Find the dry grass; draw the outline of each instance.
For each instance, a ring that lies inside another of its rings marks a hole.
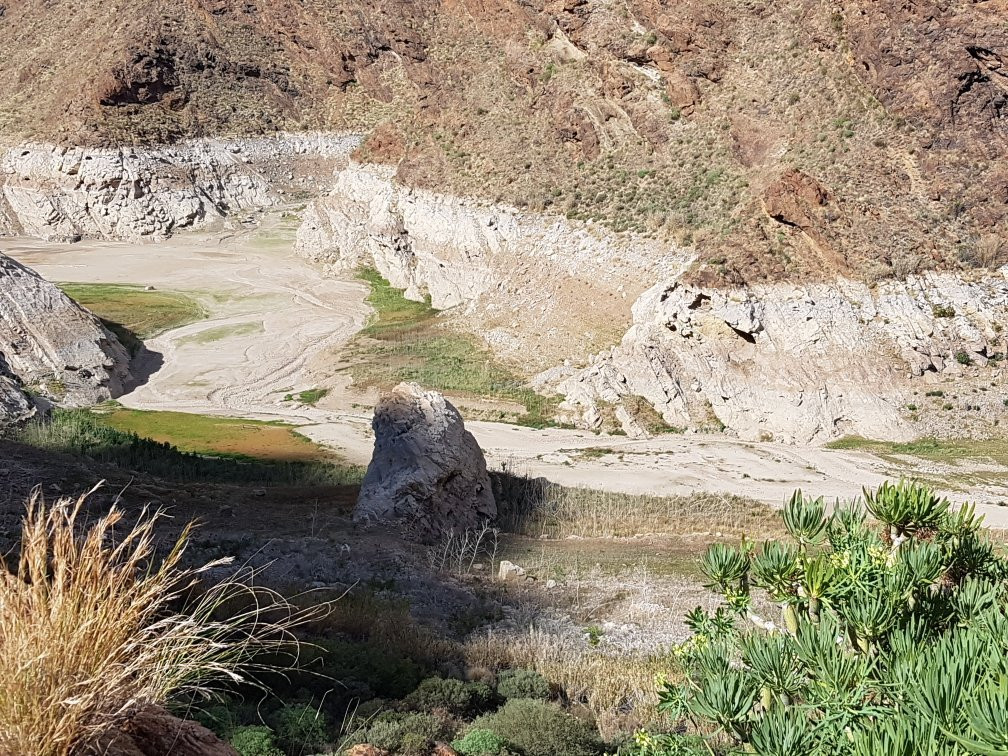
[[[669,679],[679,674],[679,667],[670,652],[634,652],[608,647],[592,647],[584,642],[572,642],[571,638],[532,628],[524,635],[489,633],[472,638],[465,643],[464,652],[470,665],[492,669],[509,668],[530,668],[538,672],[546,679],[559,685],[571,702],[586,705],[595,717],[601,733],[605,736],[654,723],[659,716],[657,708],[658,679]]]
[[[215,562],[194,570],[181,566],[192,525],[186,526],[163,559],[156,560],[155,528],[163,517],[145,512],[130,528],[116,507],[82,531],[80,526],[87,494],[76,500],[62,499],[49,506],[37,492],[28,500],[16,572],[3,563],[0,577],[0,681],[0,753],[62,756],[96,741],[114,725],[147,705],[162,704],[175,695],[210,695],[216,681],[242,679],[255,652],[290,639],[289,630],[302,618],[281,601],[265,612],[260,596],[249,603],[250,588],[227,580],[207,590],[197,589],[201,574],[223,562]],[[221,607],[240,595],[249,607],[220,620]]]
[[[383,649],[390,657],[407,658],[420,661],[433,668],[460,662],[462,657],[457,642],[414,620],[411,615],[408,601],[384,599],[366,591],[352,591],[347,593],[334,594],[325,614],[306,624],[305,629],[310,636],[315,638],[342,636],[358,641],[368,641]],[[306,603],[306,611],[311,611],[315,603]]]
[[[564,487],[541,478],[537,479],[497,472],[493,477],[502,528],[508,532],[535,537],[560,538],[575,536],[586,538],[604,538],[655,535],[689,538],[704,536],[741,537],[744,533],[754,537],[781,529],[774,510],[764,504],[741,497],[707,492],[684,496],[668,497],[628,494],[584,488]]]

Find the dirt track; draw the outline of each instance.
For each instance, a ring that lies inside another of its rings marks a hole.
[[[298,426],[305,435],[338,449],[348,458],[366,464],[371,452],[370,416],[344,382],[326,383],[331,392],[317,409],[284,400],[285,395],[315,387],[318,364],[358,330],[368,317],[364,284],[323,277],[320,271],[290,253],[293,228],[270,214],[261,226],[234,234],[182,235],[160,244],[93,242],[63,245],[27,240],[6,240],[0,247],[51,280],[138,284],[185,291],[199,299],[210,313],[210,318],[173,330],[149,341],[151,373],[144,383],[119,400],[129,407],[285,420]],[[872,454],[738,441],[722,436],[683,435],[637,440],[556,429],[539,430],[496,423],[470,422],[470,426],[493,465],[550,478],[558,483],[634,493],[680,494],[700,490],[742,494],[777,505],[797,487],[829,497],[852,497],[895,473]],[[1008,499],[1005,490],[974,490],[972,498],[982,503]],[[988,523],[1008,526],[1006,509],[990,507]]]

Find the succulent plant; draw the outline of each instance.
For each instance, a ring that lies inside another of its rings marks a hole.
[[[667,683],[660,692],[662,710],[709,740],[702,748],[686,736],[666,735],[668,753],[745,753],[815,756],[927,756],[973,754],[1008,756],[1008,563],[997,554],[972,506],[956,509],[921,483],[903,482],[864,492],[864,500],[836,506],[828,516],[822,499],[810,499],[797,491],[780,513],[792,542],[767,541],[756,554],[745,542],[738,548],[715,543],[701,561],[709,586],[723,596],[726,603],[712,612],[696,609],[686,618],[693,635],[677,652],[688,673],[685,682]],[[759,591],[780,607],[782,621],[766,620],[754,614],[753,595]]]

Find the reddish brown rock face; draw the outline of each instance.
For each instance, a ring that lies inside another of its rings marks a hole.
[[[1008,2],[997,0],[985,2],[922,1],[905,3],[860,0],[845,4],[844,25],[855,59],[855,71],[870,87],[891,114],[906,121],[906,138],[928,154],[926,175],[933,183],[936,196],[958,204],[981,226],[999,226],[1008,215],[1004,186],[1003,166],[1008,151]]]
[[[132,717],[107,739],[96,752],[110,756],[238,756],[238,752],[208,729],[192,721],[184,721],[167,713],[162,709],[154,707],[143,711]]]
[[[814,178],[795,169],[790,169],[766,189],[763,199],[766,212],[776,221],[808,231],[814,231],[818,219],[822,214],[822,208],[827,204],[829,197],[828,193]]]
[[[835,229],[830,226],[835,217],[828,208],[831,198],[827,190],[814,178],[795,169],[790,169],[783,174],[765,190],[762,201],[765,211],[773,220],[801,232],[814,252],[826,266],[840,274],[849,274],[849,266],[846,259],[835,248]]]
[[[941,148],[972,146],[975,140],[1008,139],[1008,25],[1008,3],[998,0],[987,2],[881,2],[874,0],[850,2],[844,14],[844,24],[856,62],[855,71],[871,86],[881,101],[892,111],[926,128],[920,135],[926,146]]]

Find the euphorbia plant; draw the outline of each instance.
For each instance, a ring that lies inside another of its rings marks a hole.
[[[1005,587],[1008,565],[996,552],[973,507],[956,508],[920,483],[903,482],[864,492],[864,500],[836,507],[828,514],[822,499],[810,499],[796,491],[780,513],[791,542],[771,541],[758,548],[744,542],[739,549],[716,543],[700,562],[710,587],[724,597],[725,604],[712,613],[697,608],[686,617],[694,636],[678,649],[687,681],[662,687],[662,708],[707,739],[704,745],[667,735],[668,753],[734,753],[874,756],[932,754],[1008,756],[1008,622]],[[760,617],[761,597],[780,607],[780,617]]]

